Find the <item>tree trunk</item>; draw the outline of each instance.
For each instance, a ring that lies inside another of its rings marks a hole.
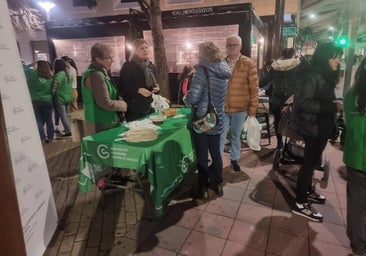
[[[167,62],[166,53],[164,42],[163,28],[162,23],[160,4],[160,0],[152,0],[150,10],[149,20],[152,32],[153,43],[155,64],[156,68],[157,76],[157,80],[161,90],[161,95],[169,99],[170,101],[171,97],[169,83]]]

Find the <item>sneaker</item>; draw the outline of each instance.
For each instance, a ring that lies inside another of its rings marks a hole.
[[[231,160],[231,168],[236,172],[240,172],[241,170],[241,169],[236,160]]]
[[[319,213],[308,203],[298,204],[300,203],[295,203],[295,205],[293,209],[292,210],[293,213],[307,218],[314,221],[318,222],[322,222],[323,218],[323,215]]]
[[[319,194],[314,191],[310,191],[312,192],[307,192],[307,198],[310,203],[323,204],[325,204],[326,199],[323,195]]]
[[[208,200],[209,196],[208,192],[208,188],[204,186],[200,186],[197,190],[195,194],[195,198],[203,200]]]
[[[223,188],[221,184],[217,184],[219,185],[215,185],[213,188],[213,189],[215,193],[218,197],[222,197],[223,195]]]
[[[71,136],[71,132],[67,133],[64,134],[60,136],[62,137],[70,137]]]

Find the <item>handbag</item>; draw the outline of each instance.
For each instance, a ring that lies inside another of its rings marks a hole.
[[[285,105],[283,109],[282,110],[281,117],[278,126],[278,133],[289,138],[293,141],[302,141],[303,139],[300,133],[298,125],[298,120],[297,122],[292,103],[288,105]]]
[[[199,118],[197,115],[197,105],[193,106],[192,121],[192,127],[195,132],[199,134],[204,133],[208,131],[217,126],[218,122],[218,118],[216,110],[212,102],[211,103],[210,87],[210,83],[209,74],[207,70],[207,68],[202,66],[204,70],[207,79],[208,99],[208,105],[206,113],[204,116]]]

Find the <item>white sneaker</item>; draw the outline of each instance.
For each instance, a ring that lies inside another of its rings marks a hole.
[[[323,218],[323,215],[317,212],[310,204],[306,203],[301,204],[297,203],[295,203],[295,205],[293,209],[292,208],[292,212],[296,214],[307,218],[317,222],[322,222]]]

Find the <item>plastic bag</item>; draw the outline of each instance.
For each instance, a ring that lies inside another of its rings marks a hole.
[[[262,126],[255,117],[247,117],[247,119],[245,120],[243,129],[246,134],[247,142],[250,149],[254,151],[260,151],[261,149],[260,143]]]

